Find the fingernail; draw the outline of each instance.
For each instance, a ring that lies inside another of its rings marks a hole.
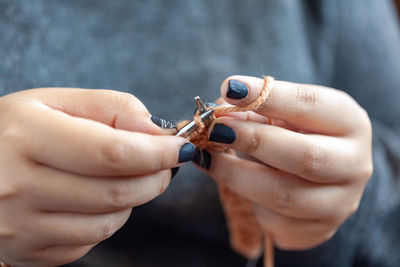
[[[235,99],[241,99],[247,96],[249,92],[247,85],[239,81],[235,80],[229,80],[228,85],[228,90],[226,95],[228,98]]]
[[[164,129],[171,129],[176,127],[175,123],[170,122],[166,120],[153,115],[151,117],[152,122],[158,126]]]
[[[175,167],[171,169],[171,180],[174,178],[179,170],[180,167]]]
[[[186,143],[180,148],[179,155],[179,163],[181,163],[189,161],[193,159],[195,152],[195,146],[191,143]]]
[[[229,144],[233,143],[236,137],[235,133],[232,128],[229,127],[222,124],[215,124],[210,134],[209,139],[209,140],[213,142],[217,142],[222,143]]]
[[[194,157],[192,161],[196,164],[203,168],[208,169],[206,170],[210,169],[211,165],[211,154],[207,151],[203,149],[196,148],[196,151]]]

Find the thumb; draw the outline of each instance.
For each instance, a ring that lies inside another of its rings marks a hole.
[[[111,90],[85,89],[71,88],[44,88],[42,89],[34,89],[35,93],[36,99],[53,109],[63,112],[75,117],[79,117],[97,121],[117,129],[155,134],[161,134],[166,132],[156,125],[150,120],[151,116],[149,112],[142,102],[134,96],[128,93]]]

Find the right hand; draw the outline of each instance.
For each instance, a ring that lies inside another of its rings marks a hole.
[[[127,220],[131,212],[131,208],[149,201],[162,193],[168,187],[171,177],[171,168],[178,166],[180,148],[188,142],[185,138],[163,135],[163,130],[151,122],[149,112],[139,100],[131,95],[115,91],[51,88],[24,91],[5,96],[0,98],[0,260],[14,267],[23,266],[52,266],[66,264],[83,256],[94,246],[114,234]]]

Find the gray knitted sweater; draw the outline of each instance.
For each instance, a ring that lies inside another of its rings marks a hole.
[[[163,0],[134,1],[78,0],[63,1],[53,0],[0,0],[0,91],[2,95],[24,89],[47,86],[59,86],[89,88],[107,88],[130,92],[139,98],[153,114],[168,119],[180,119],[191,116],[194,108],[192,99],[197,94],[210,102],[219,96],[219,83],[230,74],[243,74],[257,76],[268,74],[282,80],[320,84],[337,88],[348,92],[370,113],[374,128],[374,158],[375,170],[366,190],[359,210],[345,223],[331,240],[312,250],[295,252],[276,250],[276,266],[400,266],[400,85],[400,32],[394,9],[389,0],[303,0],[217,0]],[[214,183],[188,164],[179,173],[166,192],[156,200],[135,209],[130,220],[115,236],[99,245],[73,266],[244,266],[246,261],[230,250],[224,219]]]

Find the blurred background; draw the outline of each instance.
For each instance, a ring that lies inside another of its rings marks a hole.
[[[393,0],[338,1],[318,0],[274,0],[221,0],[217,1],[171,0],[126,1],[122,0],[51,0],[0,0],[0,95],[24,89],[39,87],[59,87],[104,88],[129,92],[138,97],[154,115],[170,120],[190,119],[195,108],[193,97],[197,95],[210,102],[219,97],[219,85],[227,77],[234,74],[257,76],[270,75],[282,80],[325,85],[347,91],[383,126],[399,128],[398,113],[399,94],[392,94],[399,73],[398,52],[393,56],[392,52],[399,49],[398,42],[393,42],[393,36],[398,36],[398,18]],[[165,193],[155,200],[135,209],[128,223],[111,238],[97,246],[86,256],[68,267],[111,266],[245,266],[248,262],[230,249],[226,224],[213,181],[188,164],[183,167]],[[333,240],[316,249],[302,253],[291,253],[277,250],[277,263],[283,266],[326,266],[326,259],[339,261],[335,266],[346,266],[339,264],[350,258],[354,262],[355,244],[334,245],[344,239],[359,234],[362,230],[349,233],[349,229],[358,229],[357,217],[349,221]],[[379,88],[381,94],[374,94],[364,88]],[[367,209],[366,203],[359,213]]]

